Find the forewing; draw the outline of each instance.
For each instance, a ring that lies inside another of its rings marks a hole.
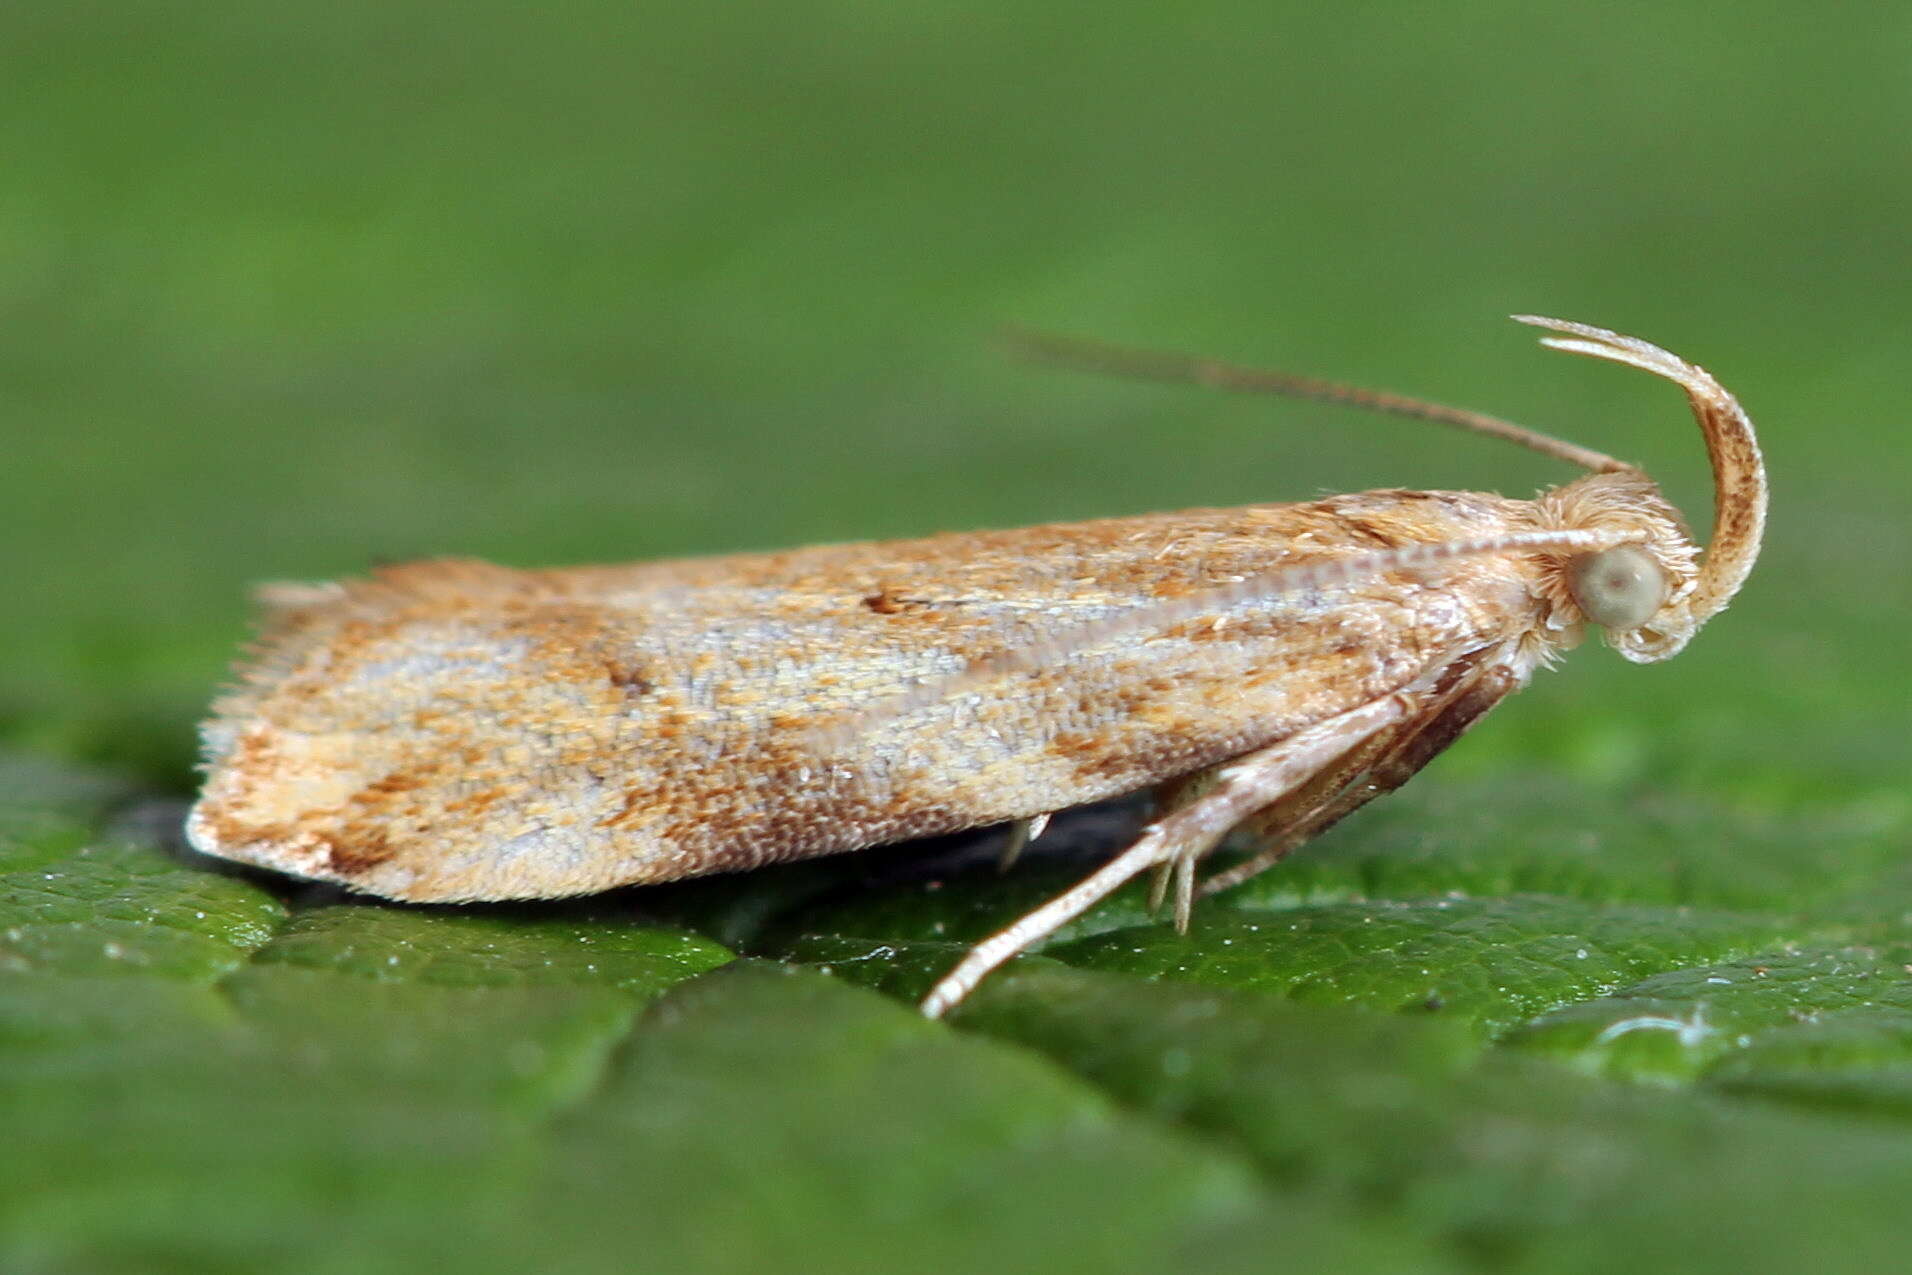
[[[381,571],[373,581],[276,593],[254,663],[205,729],[210,777],[189,829],[198,848],[394,897],[426,900],[548,897],[737,868],[1030,816],[1134,789],[1235,756],[1356,705],[1426,680],[1451,662],[1531,624],[1532,566],[1516,557],[1485,557],[1227,608],[1154,632],[1085,645],[1058,666],[924,706],[820,754],[817,727],[992,654],[1307,558],[1527,528],[1528,504],[1453,493],[1374,492],[1306,505],[1261,506],[638,566],[527,573],[470,562],[426,562]]]

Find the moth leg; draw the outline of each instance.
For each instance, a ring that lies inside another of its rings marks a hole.
[[[1236,885],[1268,868],[1379,793],[1355,781],[1364,777],[1382,757],[1396,747],[1415,724],[1412,720],[1369,738],[1315,775],[1308,783],[1267,808],[1248,816],[1230,835],[1247,833],[1250,843],[1260,848],[1252,858],[1215,873],[1200,883],[1197,893],[1203,898]]]
[[[1366,760],[1350,763],[1350,757],[1367,758],[1379,754],[1400,726],[1378,732],[1274,802],[1271,810],[1311,809],[1366,768]],[[1213,847],[1200,847],[1154,867],[1147,911],[1152,918],[1160,913],[1172,883],[1175,891],[1173,918],[1177,933],[1186,933],[1191,922],[1196,883],[1195,872],[1198,862]],[[1220,767],[1194,773],[1157,787],[1157,812],[1175,809],[1189,804],[1214,787]],[[1258,823],[1259,816],[1251,815],[1240,827]]]
[[[1145,910],[1149,917],[1154,918],[1160,913],[1166,897],[1168,888],[1174,875],[1174,865],[1172,861],[1165,861],[1155,865],[1150,871],[1151,875],[1150,888]]]
[[[998,859],[998,872],[1005,874],[1011,870],[1026,847],[1043,834],[1051,818],[1051,813],[1044,813],[1025,819],[1017,820],[1011,823]]]
[[[1191,923],[1197,862],[1199,856],[1185,853],[1176,860],[1174,872],[1175,878],[1175,895],[1174,924],[1178,934],[1185,934]]]
[[[1143,871],[1186,854],[1198,858],[1251,813],[1267,807],[1364,739],[1411,716],[1419,706],[1416,697],[1396,693],[1326,720],[1285,739],[1247,754],[1217,770],[1213,789],[1198,799],[1153,821],[1137,842],[1073,888],[1031,912],[977,945],[931,989],[920,1007],[926,1017],[938,1018],[966,997],[990,971],[1079,916]]]
[[[1464,699],[1482,682],[1482,666],[1477,660],[1458,663],[1410,719],[1368,737],[1267,808],[1249,815],[1230,835],[1247,829],[1263,850],[1254,859],[1220,873],[1201,885],[1200,894],[1205,897],[1259,873],[1369,800],[1402,784],[1440,749],[1426,752],[1417,764],[1385,788],[1366,783],[1349,787],[1395,758],[1410,739],[1419,738],[1453,706]],[[1195,858],[1186,858],[1158,869],[1156,906],[1172,872],[1177,889],[1174,918],[1178,932],[1186,934],[1196,893]],[[1164,786],[1167,801],[1186,802],[1188,793],[1203,791],[1212,772],[1203,772]],[[1448,743],[1486,709],[1475,710],[1459,728],[1444,737]]]
[[[1186,932],[1191,914],[1194,883],[1193,869],[1196,862],[1215,847],[1207,846],[1185,851],[1172,859],[1162,862],[1152,869],[1150,893],[1145,910],[1151,918],[1158,916],[1162,910],[1172,884],[1175,892],[1174,917],[1178,932]]]
[[[1426,708],[1422,715],[1363,742],[1301,790],[1244,820],[1264,845],[1253,857],[1203,880],[1199,892],[1204,897],[1235,886],[1275,865],[1290,853],[1378,796],[1398,789],[1519,685],[1516,676],[1503,665],[1490,665]]]
[[[1213,788],[1221,767],[1212,767],[1157,785],[1154,791],[1154,811],[1157,818],[1193,803]],[[1177,861],[1164,861],[1152,869],[1150,892],[1146,909],[1152,918],[1161,912],[1170,884],[1177,878]]]

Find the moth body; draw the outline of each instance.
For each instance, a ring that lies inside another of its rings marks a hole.
[[[1614,463],[1530,501],[1478,493],[1381,490],[1318,500],[647,564],[525,572],[462,559],[411,563],[336,585],[271,587],[256,653],[203,730],[208,778],[187,830],[197,849],[399,900],[446,901],[546,898],[747,868],[983,825],[1023,820],[1142,788],[1164,793],[1166,813],[1141,842],[1071,894],[980,947],[925,1007],[941,1013],[990,968],[1141,870],[1176,876],[1178,919],[1186,920],[1195,862],[1235,826],[1258,831],[1269,863],[1374,792],[1395,786],[1597,619],[1629,659],[1665,659],[1738,584],[1718,530],[1706,563],[1650,479]],[[1701,407],[1701,389],[1743,416],[1710,378],[1650,346],[1571,324],[1568,348],[1639,364],[1651,350]],[[1755,551],[1764,479],[1749,523]]]

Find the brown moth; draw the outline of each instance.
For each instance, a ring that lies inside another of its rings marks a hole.
[[[923,1002],[932,1017],[958,1003],[987,973],[1149,869],[1185,928],[1193,900],[1263,870],[1376,795],[1396,788],[1592,624],[1630,661],[1667,659],[1738,591],[1758,553],[1767,500],[1764,470],[1750,420],[1708,373],[1646,342],[1582,324],[1516,316],[1557,333],[1542,344],[1648,370],[1684,388],[1710,452],[1716,487],[1714,534],[1703,558],[1674,509],[1639,468],[1492,417],[1312,380],[1047,338],[1032,341],[1044,356],[1109,371],[1342,401],[1500,436],[1592,471],[1529,501],[1478,493],[1382,490],[1316,500],[645,564],[522,571],[461,559],[380,568],[368,581],[267,587],[257,651],[203,729],[208,779],[187,826],[196,849],[399,900],[452,901],[553,898],[817,856],[983,825],[1015,823],[1011,854],[1056,810],[1152,788],[1162,810],[1137,841],[1080,884],[972,949]],[[1252,837],[1250,857],[1196,885],[1197,863],[1237,829]]]

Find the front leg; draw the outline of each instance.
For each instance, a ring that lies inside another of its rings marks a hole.
[[[1519,684],[1512,669],[1492,651],[1456,661],[1420,700],[1413,716],[1368,736],[1268,806],[1251,814],[1232,832],[1257,848],[1250,858],[1211,876],[1198,887],[1204,896],[1226,889],[1264,871],[1374,798],[1400,787]],[[1197,889],[1195,874],[1200,855],[1188,855],[1158,866],[1148,911],[1158,912],[1171,880],[1175,888],[1174,923],[1178,932],[1187,932]],[[1158,791],[1158,810],[1179,806],[1198,797],[1212,784],[1212,771],[1186,777]]]
[[[1232,761],[1216,771],[1212,787],[1182,807],[1165,813],[1146,828],[1137,842],[1072,889],[1022,917],[975,947],[931,989],[920,1007],[925,1016],[936,1019],[964,999],[989,972],[1081,915],[1141,872],[1187,858],[1191,865],[1252,813],[1271,806],[1370,737],[1420,712],[1419,697],[1399,692],[1355,708]]]
[[[1258,848],[1251,857],[1202,881],[1199,892],[1205,896],[1230,888],[1274,866],[1292,852],[1378,796],[1394,791],[1428,764],[1521,683],[1513,671],[1502,663],[1490,663],[1423,708],[1420,716],[1369,738],[1305,787],[1243,821]],[[1178,894],[1177,926],[1185,931],[1193,883],[1193,864],[1189,866],[1183,893]]]

